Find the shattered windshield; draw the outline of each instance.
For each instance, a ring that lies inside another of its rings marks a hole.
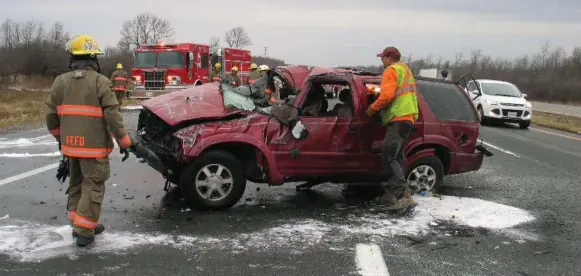
[[[252,111],[256,109],[255,105],[250,97],[240,94],[239,88],[235,88],[225,83],[222,83],[222,89],[224,101],[224,106],[227,108],[233,107],[239,109],[248,111]]]

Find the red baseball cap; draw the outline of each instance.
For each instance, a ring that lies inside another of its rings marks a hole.
[[[384,49],[382,53],[377,54],[377,57],[401,57],[401,54],[397,48],[393,47],[388,47]]]

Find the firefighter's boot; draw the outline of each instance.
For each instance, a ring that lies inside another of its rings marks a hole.
[[[96,228],[95,228],[94,233],[95,235],[102,234],[100,233],[104,232],[105,228],[103,224],[97,224]],[[72,236],[75,238],[77,238],[79,235],[75,232],[73,230]]]
[[[84,236],[78,235],[76,240],[76,244],[81,247],[85,247],[93,243],[94,241],[94,236]]]

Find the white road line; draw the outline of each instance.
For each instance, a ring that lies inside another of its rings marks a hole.
[[[478,138],[478,142],[480,142],[485,145],[493,148],[500,151],[513,156],[516,157],[521,157],[513,152],[506,150],[494,145],[487,142],[482,141],[479,139]]]
[[[359,270],[359,274],[363,276],[388,276],[390,275],[386,266],[380,249],[378,245],[374,244],[356,244],[356,260],[357,266]]]
[[[46,171],[52,169],[59,167],[59,163],[55,163],[23,173],[3,179],[0,180],[0,186],[2,186],[10,183],[16,181],[35,175]]]

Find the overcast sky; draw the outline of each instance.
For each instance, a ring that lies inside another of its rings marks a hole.
[[[374,0],[227,0],[167,0],[161,1],[139,0],[96,1],[74,0],[0,0],[0,19],[10,18],[21,21],[33,19],[49,23],[60,20],[70,34],[88,33],[94,36],[102,47],[116,44],[122,22],[132,18],[140,12],[151,12],[170,21],[176,32],[175,40],[207,43],[212,35],[222,37],[227,29],[237,24],[244,26],[254,43],[249,48],[256,54],[263,54],[266,45],[270,56],[280,58],[291,64],[311,64],[331,66],[380,63],[375,55],[387,46],[397,46],[403,54],[417,57],[430,55],[435,58],[453,59],[455,53],[480,48],[488,55],[510,57],[537,52],[544,41],[563,46],[568,52],[575,46],[581,46],[581,0],[414,0],[410,1]]]

